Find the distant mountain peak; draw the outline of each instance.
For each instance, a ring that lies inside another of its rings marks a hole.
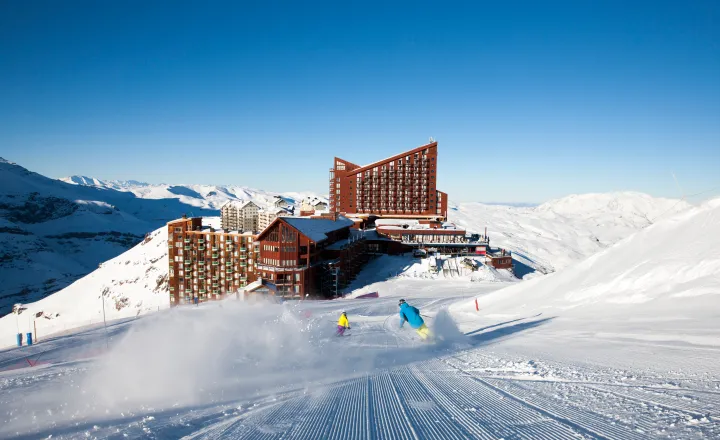
[[[16,163],[9,161],[1,157],[0,158],[0,163],[8,164],[13,165],[17,165]]]

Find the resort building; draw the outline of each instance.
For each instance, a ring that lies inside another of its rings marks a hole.
[[[447,194],[436,190],[437,168],[437,141],[368,165],[361,166],[336,157],[329,178],[329,211],[344,214],[350,214],[354,217],[371,217],[408,218],[447,220]]]

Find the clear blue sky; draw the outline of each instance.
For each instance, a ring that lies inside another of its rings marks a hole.
[[[687,194],[720,186],[720,1],[664,1],[470,2],[275,2],[26,1],[8,0],[0,3],[0,156],[51,177],[79,174],[106,179],[136,179],[150,182],[236,184],[278,191],[305,190],[327,193],[327,175],[334,154],[362,165],[425,143],[431,135],[439,141],[439,187],[457,201],[537,202],[571,193],[635,189],[659,196],[680,195],[670,173],[674,171]]]

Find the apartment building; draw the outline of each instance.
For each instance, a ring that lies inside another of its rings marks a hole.
[[[436,189],[437,171],[437,142],[433,142],[368,165],[360,166],[339,158],[335,157],[333,166],[330,170],[329,185],[329,210],[333,212],[361,217],[417,218],[443,220],[447,220],[447,194]]]
[[[215,230],[202,224],[202,218],[183,218],[167,223],[168,233],[168,254],[169,266],[168,281],[171,306],[182,304],[202,302],[213,299],[220,299],[229,294],[236,292],[257,279],[255,266],[259,253],[259,247],[255,244],[256,236],[251,232],[229,232],[222,230]]]
[[[226,230],[255,232],[259,230],[259,213],[260,209],[258,205],[251,201],[241,202],[235,201],[231,201],[221,207],[221,227]]]
[[[326,211],[328,208],[328,204],[322,200],[318,198],[314,197],[309,197],[301,200],[301,212],[310,212],[314,213],[316,211]]]
[[[262,231],[266,229],[276,218],[284,216],[290,216],[293,214],[286,209],[282,208],[270,208],[260,210],[258,214],[258,231]]]

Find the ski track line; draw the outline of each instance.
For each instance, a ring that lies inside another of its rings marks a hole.
[[[702,402],[703,410],[702,414],[715,414],[720,415],[720,401],[717,397],[718,392],[689,388],[671,388],[649,385],[635,385],[611,383],[594,380],[583,381],[559,378],[540,378],[514,377],[510,375],[503,376],[488,374],[474,374],[475,376],[488,379],[516,382],[543,383],[571,384],[584,386],[606,392],[617,393],[617,391],[601,388],[606,387],[624,390],[630,394],[625,397],[638,399],[656,405],[669,407],[678,403],[684,403],[688,400],[694,399],[698,401],[704,400],[692,393],[708,394],[708,400]],[[489,373],[486,368],[470,368],[463,370],[469,373]],[[648,398],[662,398],[666,403],[652,401],[640,396],[633,396],[632,393],[636,393],[651,396]],[[672,408],[678,410],[692,412],[698,407],[688,405],[687,408]]]
[[[323,390],[319,396],[310,398],[303,409],[295,415],[299,422],[292,427],[282,438],[299,439],[303,439],[328,438],[328,432],[332,425],[338,411],[338,404],[341,398],[341,394],[344,387],[336,387],[329,390]]]
[[[338,390],[337,407],[334,420],[330,420],[329,430],[323,438],[331,440],[354,439],[368,438],[369,432],[366,397],[368,393],[367,387],[368,385],[367,378],[360,378],[352,381]]]
[[[425,365],[421,365],[413,367],[413,373],[418,381],[427,392],[427,394],[432,400],[437,407],[442,408],[448,418],[460,424],[468,438],[495,440],[493,433],[484,428],[481,422],[470,416],[471,412],[461,409],[457,398],[453,401],[443,388],[437,387],[427,376],[427,367],[431,366],[429,362]]]
[[[420,440],[400,396],[394,383],[390,372],[386,370],[383,374],[376,376],[379,393],[374,393],[374,408],[379,415],[382,422],[381,430],[376,432],[376,438],[381,440],[386,439],[390,440],[399,438]],[[375,382],[372,387],[375,388]]]
[[[574,402],[567,400],[563,401],[574,406],[560,407],[557,402],[553,402],[547,394],[543,393],[538,398],[538,392],[528,389],[517,383],[512,383],[510,387],[513,391],[505,389],[494,383],[492,379],[473,378],[478,381],[486,384],[502,393],[509,398],[515,399],[542,412],[561,423],[571,426],[583,433],[605,439],[621,438],[626,439],[640,439],[647,438],[646,434],[635,431],[630,427],[608,418],[587,408],[576,407]],[[531,402],[533,398],[541,402]],[[640,418],[637,423],[645,422]]]
[[[268,399],[264,399],[259,402],[255,402],[253,406],[249,407],[246,411],[227,420],[223,420],[215,423],[209,426],[205,426],[201,429],[185,436],[182,439],[190,440],[198,438],[216,438],[223,437],[226,431],[236,424],[257,415],[271,410],[276,407],[283,405],[292,399],[296,398],[297,392],[286,395],[281,401],[272,401]]]
[[[631,435],[624,431],[616,430],[608,436],[601,434],[594,429],[592,425],[607,425],[612,426],[610,421],[603,419],[594,421],[597,423],[591,424],[589,428],[573,421],[572,416],[591,417],[590,414],[577,411],[570,411],[569,415],[565,414],[568,410],[559,409],[557,414],[549,410],[536,405],[498,386],[494,385],[486,380],[475,376],[460,368],[456,367],[455,368],[473,380],[484,385],[498,393],[504,396],[530,408],[559,423],[572,428],[579,433],[593,437],[605,439],[618,438],[640,438],[631,434]],[[451,362],[447,364],[453,366]]]
[[[665,409],[689,414],[696,417],[703,417],[709,415],[717,417],[720,413],[717,408],[708,409],[703,412],[699,411],[696,406],[688,405],[682,405],[683,402],[677,401],[677,399],[670,402],[660,402],[660,400],[667,400],[660,396],[634,396],[632,390],[627,394],[616,391],[594,386],[586,385],[580,385],[582,386],[600,392],[612,394],[622,398],[639,402],[651,406],[655,406],[665,408]],[[680,403],[683,407],[674,406]]]
[[[291,429],[295,420],[295,416],[302,408],[305,403],[304,398],[291,398],[287,400],[271,407],[266,410],[254,412],[248,416],[236,421],[232,424],[224,428],[219,435],[213,436],[204,436],[201,438],[223,438],[240,439],[244,438],[263,439],[280,439],[284,433]],[[288,424],[288,420],[294,421]]]
[[[468,432],[457,425],[443,408],[439,406],[426,389],[420,383],[410,368],[403,368],[392,373],[398,394],[402,396],[408,407],[407,412],[415,422],[416,430],[421,438],[454,439],[472,438]]]
[[[440,390],[452,389],[454,398],[471,408],[473,416],[483,425],[492,431],[495,438],[521,438],[532,440],[540,438],[547,439],[576,439],[582,436],[570,426],[560,423],[522,402],[512,399],[507,399],[496,390],[455,369],[455,375],[449,375],[445,372],[429,371],[428,378],[437,385]]]
[[[670,426],[674,421],[687,416],[688,413],[674,409],[659,410],[655,407],[637,399],[631,399],[618,394],[596,389],[582,385],[570,384],[555,384],[547,383],[537,387],[530,388],[522,384],[513,384],[530,391],[539,391],[546,396],[556,395],[558,393],[564,394],[581,395],[589,402],[590,411],[600,414],[604,412],[612,411],[619,419],[615,421],[626,425],[632,425],[635,429],[639,428],[644,432],[654,432],[662,428]],[[614,408],[623,408],[623,412],[619,412]]]

